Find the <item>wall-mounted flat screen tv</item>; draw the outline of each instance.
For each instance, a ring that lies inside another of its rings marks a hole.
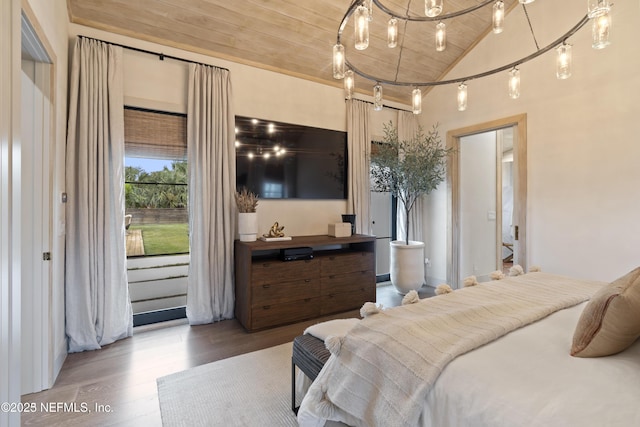
[[[347,136],[346,132],[318,128],[246,117],[236,116],[236,186],[238,190],[245,188],[253,192],[263,199],[347,199]]]

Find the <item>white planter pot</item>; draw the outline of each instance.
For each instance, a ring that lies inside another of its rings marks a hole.
[[[240,241],[257,241],[258,226],[257,217],[257,212],[252,212],[250,213],[238,213],[238,229],[239,237]]]
[[[410,241],[408,246],[404,241],[390,241],[390,254],[391,260],[390,273],[391,281],[399,294],[405,294],[412,290],[419,290],[424,283],[424,242]]]

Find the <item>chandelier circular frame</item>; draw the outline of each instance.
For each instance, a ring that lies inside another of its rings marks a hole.
[[[344,64],[356,74],[368,80],[381,84],[396,86],[421,87],[429,87],[460,83],[484,77],[515,68],[524,63],[536,58],[566,42],[566,40],[582,28],[591,19],[586,14],[577,24],[561,36],[546,46],[527,56],[502,66],[479,73],[453,79],[435,81],[413,82],[401,81],[384,79],[374,76],[363,71],[354,66],[346,57]],[[441,21],[463,15],[479,9],[489,4],[493,3],[497,0],[484,0],[478,4],[462,10],[435,17],[400,15],[392,11],[384,5],[378,0],[371,1],[383,12],[399,20],[424,22],[429,21]],[[355,0],[348,8],[339,26],[337,36],[336,44],[341,44],[342,34],[351,16],[359,6],[364,5],[365,0]]]

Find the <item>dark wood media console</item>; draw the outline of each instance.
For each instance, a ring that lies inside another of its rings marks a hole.
[[[297,236],[288,241],[266,242],[262,241],[248,242],[235,241],[235,316],[247,330],[252,331],[359,308],[367,301],[375,302],[376,295],[375,258],[375,236],[355,235],[348,237],[319,236]],[[306,260],[284,261],[280,260],[280,249],[312,246],[314,259]]]

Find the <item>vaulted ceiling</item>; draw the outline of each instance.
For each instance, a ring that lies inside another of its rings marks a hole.
[[[332,78],[332,47],[336,42],[339,25],[351,3],[349,0],[73,0],[68,0],[69,15],[72,22],[174,47],[340,87],[342,82]],[[437,81],[490,31],[492,19],[490,4],[476,11],[447,22],[447,48],[442,52],[435,52],[435,23],[399,22],[400,37],[398,47],[391,49],[386,46],[386,27],[389,16],[375,8],[370,28],[370,46],[364,52],[353,49],[353,19],[349,20],[342,37],[347,59],[360,69],[383,79],[402,81]],[[424,16],[424,0],[378,0],[387,8],[401,15]],[[384,97],[408,104],[411,88],[384,86]],[[446,14],[478,4],[481,0],[444,0]],[[371,95],[373,83],[356,76],[356,91]],[[505,10],[511,10],[518,0],[505,0]]]

